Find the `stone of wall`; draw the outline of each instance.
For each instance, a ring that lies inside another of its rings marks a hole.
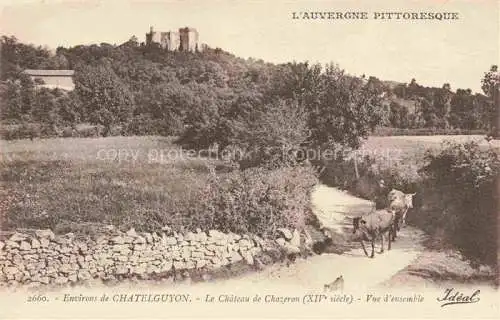
[[[284,236],[276,240],[266,241],[256,236],[248,235],[239,235],[211,230],[207,233],[200,230],[183,234],[164,232],[156,233],[139,233],[132,229],[127,232],[122,232],[112,229],[107,232],[96,236],[77,237],[73,234],[55,235],[51,230],[25,230],[0,237],[0,285],[9,286],[23,285],[36,286],[52,284],[69,284],[92,279],[106,280],[133,277],[146,279],[153,275],[163,275],[184,270],[210,270],[241,261],[250,264],[254,264],[254,257],[274,243],[290,253],[299,253],[300,237],[297,231],[282,230]]]

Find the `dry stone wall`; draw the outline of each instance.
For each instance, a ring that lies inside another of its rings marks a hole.
[[[211,270],[238,262],[254,264],[254,257],[274,244],[290,253],[299,253],[300,235],[295,231],[282,230],[284,236],[274,241],[266,241],[256,236],[223,233],[216,230],[189,232],[184,234],[163,232],[157,233],[139,233],[132,229],[125,233],[113,230],[93,237],[77,237],[73,234],[56,235],[50,230],[27,230],[3,236],[0,241],[0,284],[10,286],[22,285],[35,286],[54,284],[61,285],[75,283],[92,279],[109,280],[131,277],[147,279],[151,276],[160,275],[185,270]]]

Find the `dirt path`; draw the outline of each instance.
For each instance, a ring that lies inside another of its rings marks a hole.
[[[346,225],[349,222],[346,217],[358,216],[368,212],[374,207],[374,203],[351,195],[346,192],[320,184],[313,191],[311,197],[312,206],[314,214],[317,216],[322,226],[325,227],[336,230],[338,232],[343,232]]]
[[[423,238],[423,233],[413,228],[406,228],[402,233],[401,238],[397,239],[392,250],[383,254],[377,254],[374,259],[366,258],[361,248],[350,251],[341,255],[333,254],[324,254],[297,261],[289,266],[275,266],[260,272],[246,275],[239,278],[220,281],[216,283],[203,285],[222,287],[242,287],[250,285],[254,288],[259,289],[288,286],[303,289],[321,290],[324,284],[332,282],[341,274],[345,280],[345,291],[363,291],[372,288],[389,279],[400,270],[404,268],[422,252],[422,246],[419,244]],[[380,247],[376,247],[377,253]]]

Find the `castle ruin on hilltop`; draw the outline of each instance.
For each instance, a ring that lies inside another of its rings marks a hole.
[[[150,45],[155,44],[159,45],[160,47],[169,51],[178,51],[189,52],[202,51],[206,45],[201,45],[199,42],[199,35],[198,31],[194,28],[187,27],[183,28],[179,28],[178,31],[174,31],[162,32],[154,31],[153,27],[150,27],[150,32],[146,34],[146,45]]]

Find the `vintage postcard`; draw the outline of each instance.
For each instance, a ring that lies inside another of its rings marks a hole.
[[[0,42],[0,319],[239,319],[389,319],[487,319],[500,317],[499,272],[500,117],[499,28],[499,2],[494,0],[353,1],[341,0],[266,1],[218,0],[120,0],[1,1]]]

